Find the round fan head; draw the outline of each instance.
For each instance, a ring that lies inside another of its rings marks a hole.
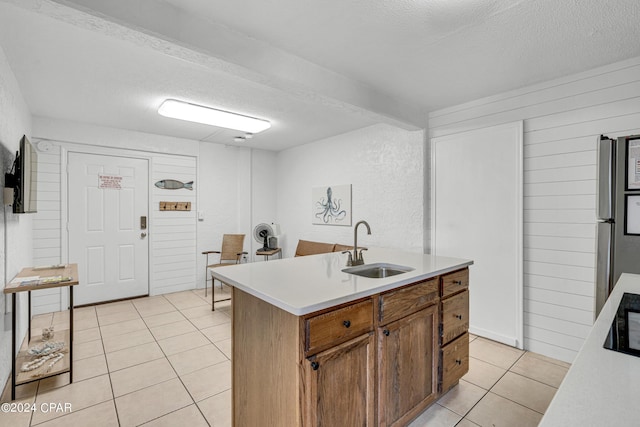
[[[260,250],[264,251],[269,250],[268,242],[268,238],[274,235],[274,231],[271,225],[265,223],[261,223],[254,227],[253,234],[256,241],[263,244],[263,248]]]

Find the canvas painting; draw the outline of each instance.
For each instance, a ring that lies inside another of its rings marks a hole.
[[[337,185],[318,187],[312,188],[312,223],[322,225],[330,225],[351,226],[351,184],[345,185]]]

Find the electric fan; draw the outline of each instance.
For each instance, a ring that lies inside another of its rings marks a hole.
[[[271,225],[264,223],[260,223],[254,228],[253,233],[255,240],[260,243],[263,243],[263,247],[257,250],[257,252],[262,252],[271,250],[272,248],[269,247],[269,237],[274,236],[274,231]]]

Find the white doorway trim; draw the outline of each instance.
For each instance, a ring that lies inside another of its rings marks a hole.
[[[437,178],[442,171],[438,171],[437,145],[449,142],[480,140],[479,136],[490,140],[491,135],[503,133],[509,134],[511,143],[508,160],[514,167],[513,174],[504,178],[514,185],[510,188],[514,195],[512,202],[504,208],[513,213],[513,235],[509,236],[516,264],[512,279],[515,286],[514,300],[510,301],[495,300],[495,304],[507,304],[512,305],[513,309],[509,315],[509,320],[515,321],[515,329],[513,334],[509,334],[474,326],[471,318],[470,332],[522,349],[524,345],[524,322],[523,227],[524,218],[523,211],[523,121],[511,123],[465,132],[440,137],[431,139],[431,245],[433,254],[456,256],[450,253],[439,253],[437,215],[438,203],[448,203],[464,196],[465,192],[482,191],[471,178],[466,188],[461,188],[455,193],[447,195],[438,199],[437,189],[438,185]],[[482,155],[494,157],[495,153],[491,151],[491,147],[487,147],[487,151]],[[482,162],[483,158],[463,159],[469,161]],[[481,268],[477,262],[470,270]],[[473,290],[474,282],[470,282],[470,289]],[[463,165],[461,174],[466,172]],[[473,291],[469,297],[473,298]],[[491,242],[486,242],[488,247]],[[474,301],[469,301],[472,306]]]

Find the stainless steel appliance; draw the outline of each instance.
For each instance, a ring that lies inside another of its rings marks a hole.
[[[597,215],[598,219],[596,285],[596,314],[597,316],[618,279],[623,272],[640,274],[640,235],[626,234],[625,229],[625,220],[626,210],[625,203],[627,195],[640,196],[640,190],[628,190],[627,166],[629,162],[627,150],[628,144],[637,145],[640,141],[640,135],[612,139],[605,136],[600,137],[598,168],[598,198]]]

